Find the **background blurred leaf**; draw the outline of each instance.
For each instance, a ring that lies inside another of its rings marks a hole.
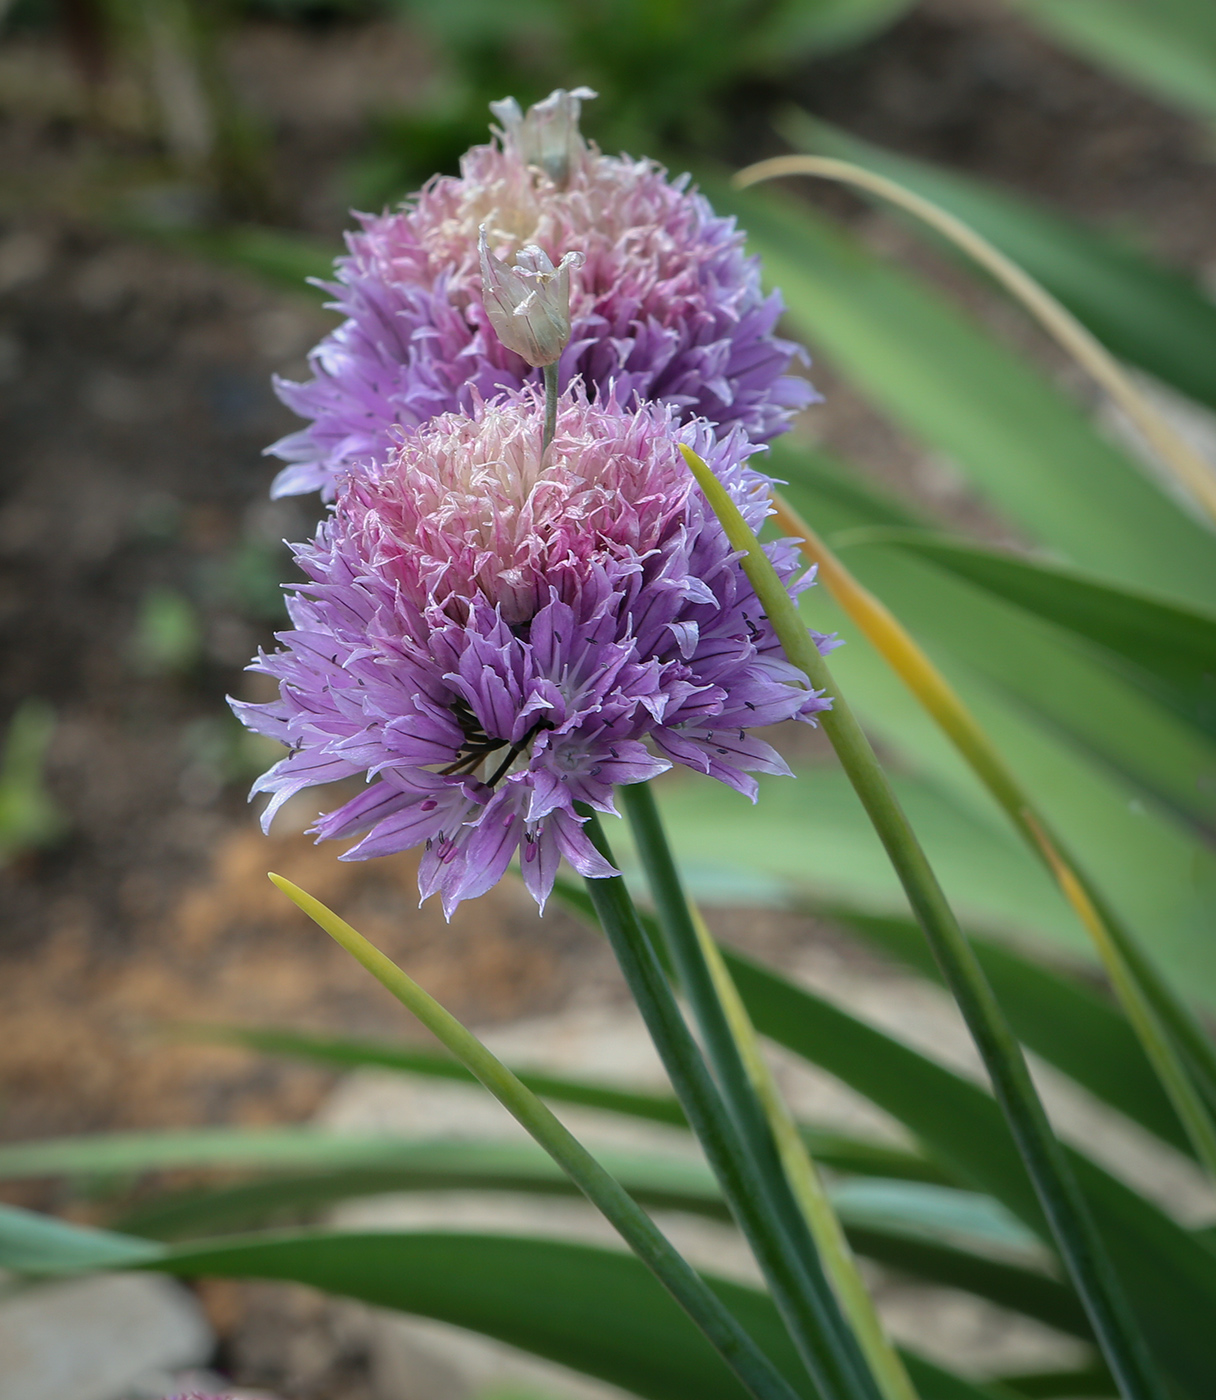
[[[882,149],[793,108],[779,122],[781,132],[797,150],[846,159],[895,180],[955,214],[1008,255],[1048,289],[1117,355],[1138,365],[1198,401],[1216,408],[1216,306],[1191,279],[1146,257],[1121,242],[979,180]],[[936,236],[917,220],[909,220],[909,226],[930,239]],[[892,206],[880,201],[885,213]]]
[[[715,1400],[741,1400],[744,1391],[684,1313],[639,1261],[624,1252],[552,1240],[469,1234],[299,1232],[167,1249],[144,1240],[84,1228],[12,1208],[0,1207],[0,1266],[37,1274],[142,1266],[186,1276],[254,1277],[300,1282],[337,1294],[463,1326],[655,1400]],[[706,1280],[801,1394],[814,1395],[770,1299],[751,1288],[708,1275]],[[915,1357],[908,1359],[923,1400],[982,1400],[985,1392]]]
[[[1191,1155],[1191,1145],[1136,1037],[1114,1003],[1073,976],[1047,966],[1008,947],[972,937],[977,956],[1019,1040],[1105,1102],[1179,1150]],[[889,955],[941,985],[941,975],[917,926],[911,920],[885,919],[840,912],[835,915]]]
[[[30,698],[17,707],[10,720],[0,756],[0,866],[25,852],[52,845],[66,833],[66,819],[47,789],[45,779],[46,756],[55,728],[55,715],[49,705]]]
[[[1202,835],[1216,827],[1216,748],[1205,734],[1123,677],[1124,666],[1113,667],[1096,659],[1090,647],[1063,630],[1002,602],[993,590],[981,591],[935,567],[913,562],[913,557],[869,543],[868,536],[838,536],[836,542],[856,574],[881,596],[896,600],[895,611],[929,650],[949,648],[957,666],[967,667],[1009,695],[1023,712],[1039,720],[1044,732],[1068,736],[1076,752],[1094,757],[1108,774],[1124,778],[1138,795],[1157,804]],[[1190,699],[1192,714],[1199,705],[1203,673],[1197,667]]]
[[[467,1234],[398,1232],[386,1235],[307,1235],[174,1251],[160,1267],[189,1276],[200,1274],[288,1279],[472,1329],[654,1400],[740,1400],[741,1388],[675,1304],[638,1261],[620,1252],[558,1241]],[[707,1281],[800,1394],[813,1395],[770,1299],[751,1288],[707,1275]],[[979,1400],[985,1391],[912,1357],[910,1366],[922,1400]]]
[[[138,670],[152,676],[184,674],[194,668],[202,657],[203,638],[198,611],[192,602],[176,589],[158,586],[149,589],[142,598],[131,642],[132,657]]]
[[[906,906],[899,884],[849,782],[837,768],[826,765],[800,768],[796,779],[761,779],[761,798],[754,809],[736,792],[694,780],[671,780],[658,790],[682,870],[698,892],[719,902],[789,902],[810,889],[820,898],[875,913],[905,912]],[[1009,933],[1042,930],[1066,940],[1072,937],[1071,915],[1050,880],[1013,836],[982,820],[931,781],[901,776],[894,784],[934,865],[961,916],[980,927]],[[614,833],[613,847],[625,859],[626,843]]]
[[[922,556],[993,594],[1092,642],[1120,660],[1122,673],[1216,738],[1216,611],[1184,606],[1140,590],[1120,588],[1070,568],[945,537],[896,529],[880,529],[866,533],[866,543],[889,543]]]
[[[1006,4],[1061,43],[1086,58],[1108,68],[1158,98],[1208,120],[1216,119],[1216,10],[1205,0],[1005,0]]]
[[[67,1224],[55,1218],[0,1204],[0,1269],[36,1273],[80,1272],[119,1267],[159,1258],[163,1252],[161,1247],[151,1242],[124,1235]]]
[[[861,581],[886,599],[962,695],[1048,819],[1186,996],[1216,1001],[1216,958],[1205,934],[1216,911],[1216,863],[1202,831],[1210,819],[1212,796],[1197,780],[1211,767],[1211,747],[1163,708],[1150,706],[1086,644],[959,579],[949,588],[945,571],[895,566],[895,550],[874,548],[852,550],[850,562]],[[804,594],[803,612],[810,626],[840,633],[849,643],[833,655],[833,672],[869,727],[902,766],[947,796],[966,820],[1006,835],[1007,822],[946,738],[821,587]],[[892,519],[888,501],[872,495],[861,472],[854,472],[848,495],[841,493],[837,468],[825,472],[821,455],[788,442],[775,445],[772,464],[795,506],[834,544],[854,538],[857,527]],[[1052,890],[1049,904],[1041,896],[1045,878],[1029,876],[1023,912],[1007,904],[1004,924],[969,908],[968,921],[976,930],[1013,930],[1063,943],[1087,959],[1091,955],[1075,921]],[[760,810],[737,816],[741,828],[766,819]],[[814,789],[807,784],[804,804],[813,823]],[[779,794],[792,816],[797,805],[788,794]]]
[[[748,233],[748,247],[763,257],[767,282],[782,289],[792,324],[868,398],[920,441],[949,455],[987,501],[1033,539],[1106,576],[1206,605],[1216,592],[1216,553],[1211,534],[1167,498],[1126,455],[1097,435],[1077,409],[1036,372],[953,309],[936,292],[870,253],[861,243],[794,200],[773,194],[737,193],[712,180],[708,190],[718,208],[737,214]]]

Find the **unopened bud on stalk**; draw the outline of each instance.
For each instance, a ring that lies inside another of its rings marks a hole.
[[[509,97],[490,104],[490,110],[502,123],[504,141],[515,149],[524,164],[541,168],[559,189],[565,189],[572,171],[588,150],[579,130],[580,102],[596,98],[597,94],[585,85],[571,91],[557,89],[541,102],[530,107],[525,116],[514,98]]]
[[[582,266],[585,257],[579,252],[567,252],[556,268],[541,247],[528,244],[517,253],[513,266],[506,264],[489,251],[485,225],[481,226],[479,240],[483,301],[489,320],[502,343],[537,368],[555,363],[570,340],[570,269]]]

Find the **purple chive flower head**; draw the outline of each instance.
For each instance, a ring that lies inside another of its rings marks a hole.
[[[279,397],[310,424],[269,449],[288,462],[272,489],[279,496],[319,490],[331,498],[337,473],[384,464],[400,438],[442,412],[471,410],[473,403],[540,378],[528,360],[500,341],[483,298],[479,230],[485,225],[488,256],[519,268],[522,249],[537,248],[555,269],[573,252],[584,262],[570,282],[570,336],[557,364],[562,387],[579,376],[592,399],[615,389],[616,402],[661,401],[675,408],[680,418],[702,417],[724,430],[740,425],[755,442],[770,438],[815,396],[806,379],[786,373],[803,351],[773,334],[781,309],[780,297],[762,293],[757,260],[747,258],[733,220],[715,216],[705,198],[649,160],[604,156],[577,133],[579,91],[555,94],[523,115],[511,99],[493,106],[504,127],[495,142],[468,151],[458,177],[435,177],[399,211],[363,217],[329,288],[346,319],[311,354],[313,377],[305,383],[277,382]]]
[[[756,529],[770,509],[770,481],[747,464],[756,449],[739,430],[720,438],[700,419],[680,426],[667,405],[621,409],[611,397],[592,403],[579,390],[563,397],[553,442],[541,461],[542,397],[530,388],[462,414],[443,415],[405,439],[383,472],[343,479],[334,510],[296,557],[309,580],[288,599],[292,630],[279,635],[284,648],[253,664],[280,681],[280,699],[263,705],[233,703],[244,723],[287,744],[291,752],[254,785],[271,796],[264,824],[287,798],[305,787],[363,774],[370,786],[316,823],[319,838],[367,834],[342,858],[359,859],[425,845],[418,878],[423,896],[439,891],[446,911],[494,886],[517,851],[526,885],[542,908],[562,856],[588,877],[614,873],[586,838],[576,804],[611,813],[613,786],[647,780],[678,761],[755,797],[753,772],[788,773],[775,749],[748,730],[827,708],[785,658],[729,543],[685,467],[676,443],[684,441],[708,461]],[[767,549],[792,591],[799,588],[796,544],[783,540]]]

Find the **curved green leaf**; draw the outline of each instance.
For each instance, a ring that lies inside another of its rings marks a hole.
[[[1206,0],[1006,0],[1007,4],[1050,35],[1085,58],[1102,64],[1160,99],[1206,119],[1216,119],[1216,12]]]
[[[684,1315],[636,1259],[615,1251],[566,1242],[487,1235],[403,1232],[394,1234],[304,1234],[175,1250],[154,1267],[189,1276],[210,1275],[285,1279],[468,1328],[608,1382],[649,1400],[737,1400],[744,1392]],[[708,1275],[706,1281],[801,1394],[813,1394],[770,1299],[750,1288]],[[912,1357],[913,1376],[923,1400],[979,1400],[982,1390]]]
[[[915,437],[950,456],[985,497],[1033,539],[1104,575],[1206,605],[1216,593],[1216,555],[1211,534],[1162,493],[1126,455],[1100,437],[1075,407],[1036,372],[910,276],[884,262],[802,203],[770,193],[733,192],[710,180],[714,204],[738,215],[749,236],[749,248],[763,257],[767,279],[782,289],[791,321],[815,349],[833,361],[864,394]]]
[[[940,535],[912,530],[880,527],[852,537],[858,543],[889,544],[925,558],[994,595],[1095,644],[1120,662],[1123,673],[1211,735],[1216,735],[1216,609],[1185,606],[1145,590],[1117,586],[1073,568]]]
[[[1135,1035],[1115,1005],[1079,979],[990,940],[974,938],[978,958],[1020,1041],[1099,1098],[1178,1150],[1192,1155],[1191,1145]],[[940,983],[940,974],[917,927],[909,920],[867,916],[846,910],[833,910],[831,914],[919,973]]]
[[[728,954],[729,966],[758,1031],[827,1070],[896,1118],[974,1187],[995,1197],[1045,1240],[1050,1239],[1036,1198],[999,1109],[989,1093],[835,1006],[737,953]],[[1206,1341],[1205,1320],[1216,1307],[1216,1256],[1163,1213],[1074,1149],[1069,1157],[1115,1266],[1160,1365],[1183,1391],[1199,1400],[1216,1388],[1216,1356]]]
[[[364,1170],[393,1175],[400,1184],[387,1189],[467,1188],[480,1185],[500,1190],[575,1191],[573,1186],[545,1151],[529,1141],[480,1141],[346,1135],[305,1128],[255,1129],[206,1129],[88,1136],[0,1147],[0,1179],[65,1174],[73,1175],[142,1172],[180,1168]],[[721,1214],[712,1177],[698,1160],[669,1155],[607,1152],[601,1158],[635,1195],[655,1193],[682,1208]]]
[[[1200,402],[1216,407],[1216,306],[1193,281],[1177,271],[1154,262],[1116,240],[979,180],[883,149],[799,111],[791,111],[781,123],[782,132],[798,150],[845,159],[893,179],[959,217],[1026,270],[1069,309],[1117,355],[1136,364]],[[912,222],[918,232],[928,233],[923,223]]]

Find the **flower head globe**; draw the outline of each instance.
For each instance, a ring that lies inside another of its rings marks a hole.
[[[644,781],[679,762],[755,796],[754,772],[789,772],[779,754],[750,730],[826,708],[784,656],[731,547],[682,460],[679,441],[706,459],[756,529],[770,509],[770,481],[747,464],[756,449],[739,430],[720,437],[701,419],[680,426],[670,405],[621,408],[611,396],[591,403],[580,390],[563,396],[549,450],[541,453],[543,399],[529,388],[461,414],[442,415],[404,439],[382,472],[343,478],[333,510],[296,557],[309,580],[288,599],[292,630],[279,635],[284,647],[253,664],[281,684],[277,701],[233,706],[247,726],[281,740],[291,751],[254,785],[271,796],[265,824],[288,797],[308,786],[363,775],[370,784],[314,827],[320,838],[365,835],[343,858],[359,859],[424,845],[418,880],[423,897],[439,892],[446,911],[494,886],[518,851],[526,885],[543,908],[562,856],[587,877],[614,873],[584,835],[578,804],[611,813],[613,785]],[[784,579],[796,589],[796,544],[784,540],[767,548]]]
[[[462,160],[460,177],[435,177],[399,211],[362,218],[329,288],[346,320],[311,353],[312,378],[303,383],[277,382],[279,397],[310,423],[269,449],[289,463],[275,479],[274,495],[320,491],[331,498],[337,473],[386,463],[399,438],[432,418],[541,378],[533,363],[499,341],[483,298],[483,269],[511,268],[523,257],[525,274],[555,268],[568,278],[569,336],[556,367],[562,387],[579,377],[592,399],[614,390],[617,403],[654,400],[673,406],[680,418],[702,417],[725,431],[740,426],[757,442],[781,432],[791,415],[815,396],[806,379],[787,373],[802,350],[774,336],[781,300],[762,293],[757,261],[746,257],[733,220],[715,216],[707,200],[651,161],[605,156],[578,134],[579,104],[590,91],[558,92],[523,114],[511,98],[492,107],[503,128],[494,142],[471,149]],[[483,226],[487,251],[478,250]]]

